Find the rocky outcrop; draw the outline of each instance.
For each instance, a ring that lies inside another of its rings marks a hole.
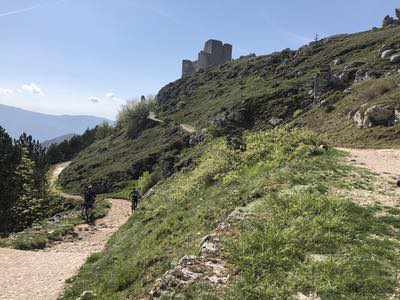
[[[393,55],[390,57],[390,62],[393,63],[400,63],[400,53]]]
[[[281,118],[272,117],[269,121],[269,124],[275,127],[276,126],[277,126],[283,123],[284,120]]]
[[[394,54],[395,50],[393,49],[390,49],[383,51],[380,56],[381,56],[382,59],[390,59],[391,55]]]
[[[399,112],[392,107],[379,105],[375,105],[366,109],[362,108],[356,112],[353,116],[353,120],[358,128],[369,128],[377,126],[383,126],[387,127],[394,126],[396,122],[400,119],[395,115]]]
[[[220,257],[220,248],[221,248],[219,235],[229,229],[229,224],[221,223],[214,232],[215,233],[206,236],[201,240],[200,247],[200,256],[183,256],[176,267],[166,272],[161,278],[157,280],[153,288],[150,292],[151,299],[159,299],[163,297],[172,297],[176,296],[177,291],[181,290],[195,282],[204,282],[213,285],[217,287],[226,285],[229,279],[230,275],[225,262]]]

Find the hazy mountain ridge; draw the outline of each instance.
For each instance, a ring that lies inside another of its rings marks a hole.
[[[42,146],[46,148],[48,148],[50,145],[55,144],[57,145],[67,140],[68,141],[77,134],[67,134],[48,140],[47,140],[41,143]]]
[[[105,118],[83,115],[53,115],[34,112],[6,105],[0,104],[0,126],[4,127],[12,137],[16,138],[23,132],[27,132],[40,141],[50,140],[68,134],[81,134],[88,128],[92,128],[103,122],[112,122]]]

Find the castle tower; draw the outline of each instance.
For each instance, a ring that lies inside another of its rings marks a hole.
[[[211,67],[220,65],[232,60],[232,44],[224,44],[222,41],[211,39],[206,41],[203,50],[199,52],[198,57],[198,61],[183,60],[182,65],[182,77],[190,76],[192,74],[200,70],[205,70]]]

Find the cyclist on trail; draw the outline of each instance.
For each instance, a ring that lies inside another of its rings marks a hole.
[[[134,188],[130,194],[131,205],[132,209],[132,213],[137,209],[139,201],[141,197],[141,195],[138,189],[136,188]]]
[[[89,185],[85,191],[84,196],[83,208],[84,210],[85,216],[87,221],[89,221],[89,218],[91,211],[93,208],[96,201],[96,194],[94,190],[92,185]]]

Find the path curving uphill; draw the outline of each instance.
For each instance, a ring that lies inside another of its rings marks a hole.
[[[65,280],[75,275],[84,263],[87,257],[96,252],[102,251],[107,241],[116,230],[128,220],[131,210],[129,201],[114,199],[110,199],[112,206],[106,217],[102,219],[97,220],[94,226],[82,225],[76,226],[75,231],[79,234],[79,239],[72,242],[63,242],[43,251],[24,251],[0,248],[0,300],[50,300],[57,299],[63,290]],[[56,178],[68,164],[63,164],[55,168],[53,173]],[[49,180],[54,184],[55,180]]]

